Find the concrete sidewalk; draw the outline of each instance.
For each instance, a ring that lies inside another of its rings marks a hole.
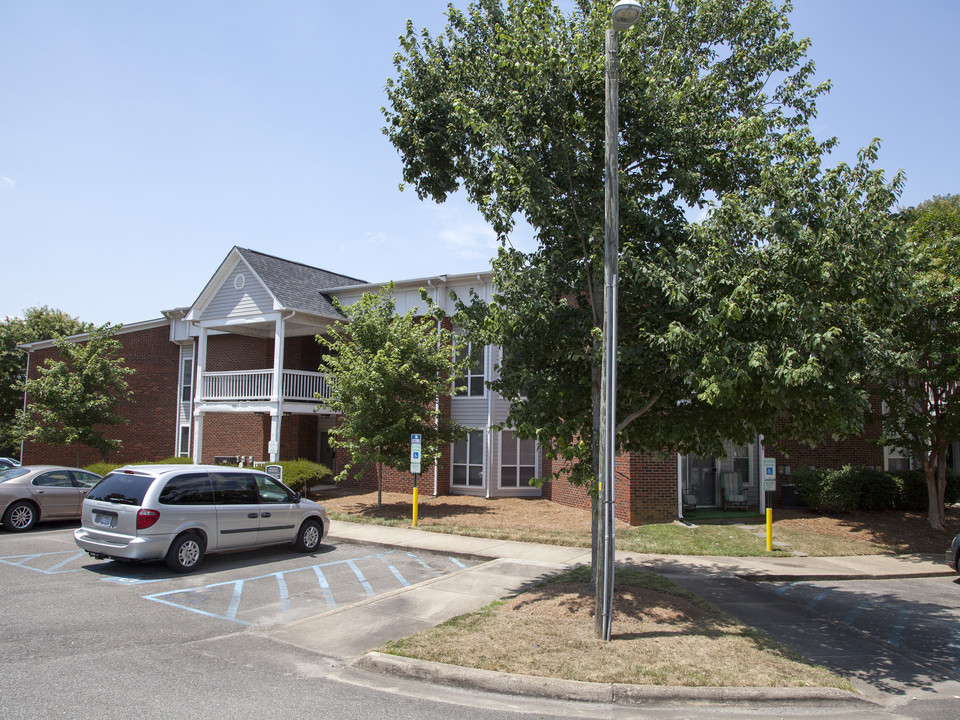
[[[544,679],[483,672],[366,653],[394,639],[407,636],[516,593],[565,568],[590,562],[590,549],[469,537],[414,529],[333,521],[326,542],[345,542],[434,551],[481,560],[476,566],[265,632],[270,638],[344,661],[356,661],[363,668],[409,678],[463,685],[467,676],[475,688],[524,695],[549,691],[552,697],[589,700],[614,697],[629,698],[631,703],[655,701],[664,697],[720,700],[783,701],[783,688],[765,693],[763,689],[697,688],[691,695],[691,690],[631,686],[618,692],[590,687],[590,683],[544,683]],[[941,555],[867,556],[832,558],[792,557],[751,557],[747,558],[672,556],[617,552],[617,562],[669,575],[706,577],[711,579],[824,580],[952,576]],[[797,689],[805,702],[864,701],[849,693],[816,689]]]
[[[944,553],[928,555],[896,555],[833,557],[734,557],[663,555],[635,553],[617,551],[616,558],[619,563],[640,565],[657,572],[672,574],[708,573],[712,575],[735,576],[753,580],[825,580],[948,576],[953,574],[944,562]],[[492,560],[534,561],[569,566],[590,563],[590,549],[480,538],[412,529],[333,521],[327,540],[387,545],[394,547],[417,548]]]

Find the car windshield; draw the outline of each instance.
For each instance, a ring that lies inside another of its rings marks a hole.
[[[23,468],[16,467],[12,468],[8,468],[0,469],[0,483],[19,477],[29,473],[29,469]]]
[[[104,501],[114,503],[140,506],[147,490],[154,481],[155,477],[125,473],[110,473],[99,482],[87,495],[87,499]]]

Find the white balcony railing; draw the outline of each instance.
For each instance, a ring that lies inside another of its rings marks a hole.
[[[273,370],[261,370],[220,372],[203,372],[201,401],[270,401],[273,395]],[[282,383],[283,401],[317,402],[317,392],[322,400],[330,397],[330,389],[325,375],[321,373],[291,370],[284,370]]]

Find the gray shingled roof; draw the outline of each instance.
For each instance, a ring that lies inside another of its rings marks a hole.
[[[339,317],[327,296],[322,293],[323,288],[332,288],[364,283],[365,281],[247,249],[237,247],[238,251],[251,268],[263,281],[285,308],[330,317]]]

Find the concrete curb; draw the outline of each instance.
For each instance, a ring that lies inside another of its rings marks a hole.
[[[711,702],[742,705],[799,703],[823,706],[848,705],[875,707],[875,703],[855,693],[834,688],[800,687],[766,688],[711,687],[675,687],[583,682],[476,669],[379,653],[370,652],[355,660],[351,665],[362,670],[384,674],[394,677],[442,685],[545,700],[559,700],[631,706],[651,704]]]
[[[805,582],[828,581],[869,580],[886,580],[941,577],[954,576],[954,571],[934,571],[915,573],[899,573],[895,572],[883,573],[840,574],[822,573],[793,574],[761,573],[731,573],[731,577],[736,577],[743,580],[755,582]]]

